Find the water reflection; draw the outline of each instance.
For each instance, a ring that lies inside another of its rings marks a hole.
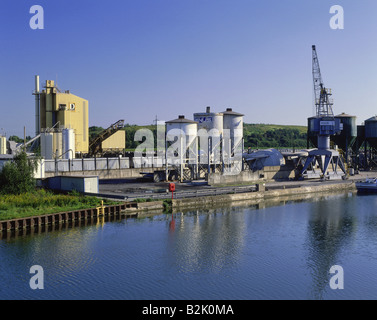
[[[227,266],[234,264],[237,260],[244,245],[245,229],[245,219],[244,212],[236,208],[225,208],[221,209],[200,210],[177,214],[179,223],[172,237],[168,243],[169,246],[167,251],[170,255],[170,262],[174,264],[178,272],[189,273],[201,272],[205,270],[213,272],[218,272]]]
[[[95,226],[98,228],[103,228],[106,223],[109,222],[120,221],[125,218],[113,217],[115,216],[107,217],[101,216],[101,217],[90,219],[85,219],[66,222],[66,221],[59,223],[44,225],[35,225],[34,227],[0,232],[0,239],[10,241],[14,239],[23,238],[31,236],[37,236],[46,233],[66,231],[70,229],[77,228],[87,227],[91,226]]]
[[[332,275],[329,273],[330,267],[337,264],[342,265],[344,249],[348,247],[353,235],[357,232],[358,222],[354,213],[357,212],[356,203],[350,194],[338,197],[315,202],[310,206],[310,214],[307,229],[307,240],[305,244],[307,251],[307,262],[312,278],[311,298],[316,299],[322,299],[327,289],[329,291],[329,281]]]
[[[174,232],[175,230],[175,218],[173,214],[171,216],[171,220],[169,224],[169,230],[170,232]]]
[[[0,289],[0,298],[35,298],[35,292],[31,292],[28,287],[29,276],[28,271],[31,265],[38,264],[45,268],[48,289],[38,293],[45,298],[159,299],[322,299],[334,296],[329,284],[331,266],[337,264],[344,266],[347,274],[346,290],[342,290],[348,297],[363,296],[360,290],[347,285],[353,281],[357,284],[366,279],[359,272],[355,281],[355,270],[359,268],[359,258],[367,262],[366,278],[376,275],[377,263],[374,252],[377,247],[377,220],[375,212],[377,197],[360,198],[352,195],[338,195],[278,198],[265,201],[253,201],[237,202],[235,206],[190,210],[168,214],[149,215],[143,219],[131,219],[115,221],[99,221],[92,224],[62,225],[55,231],[51,230],[30,232],[0,241],[0,277],[3,285]],[[375,287],[364,281],[370,295],[376,292]]]

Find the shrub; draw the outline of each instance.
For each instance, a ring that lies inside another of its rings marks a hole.
[[[4,166],[0,173],[0,193],[5,194],[19,194],[32,191],[35,187],[34,173],[37,167],[37,160],[28,158],[25,152],[21,152],[15,156],[12,162],[7,162]]]

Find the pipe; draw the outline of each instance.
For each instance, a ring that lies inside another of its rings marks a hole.
[[[35,78],[35,120],[35,134],[36,136],[40,134],[40,92],[39,75],[36,75]]]

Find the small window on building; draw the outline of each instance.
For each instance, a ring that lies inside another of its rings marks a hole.
[[[70,108],[71,110],[75,110],[75,104],[73,103],[74,104],[70,104]]]
[[[66,110],[67,108],[66,104],[59,104],[59,110]]]

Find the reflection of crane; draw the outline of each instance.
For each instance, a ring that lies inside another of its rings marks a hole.
[[[315,97],[316,115],[318,117],[334,117],[332,108],[333,102],[329,97],[331,94],[331,89],[325,88],[323,83],[317,54],[315,44],[312,47],[312,56],[313,60],[312,67],[313,76],[314,92]]]
[[[116,132],[124,127],[124,120],[119,120],[106,129],[100,132],[95,138],[90,141],[89,146],[89,156],[93,156],[101,152],[102,152],[102,142],[108,138]]]

